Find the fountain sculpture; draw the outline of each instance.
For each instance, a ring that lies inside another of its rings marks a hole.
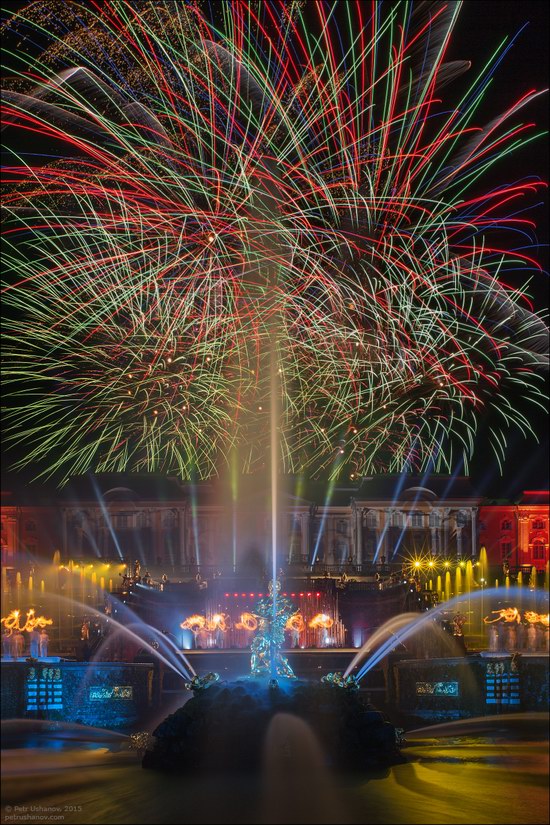
[[[280,650],[284,643],[284,631],[289,619],[296,611],[290,599],[279,595],[281,585],[278,580],[271,580],[268,585],[269,596],[261,599],[256,603],[254,615],[258,618],[258,627],[251,646],[251,677],[258,677],[269,675],[274,679],[277,675],[292,679],[296,678],[287,658],[281,654]]]

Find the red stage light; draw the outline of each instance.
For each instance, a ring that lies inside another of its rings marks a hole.
[[[285,592],[281,595],[286,596],[287,596],[287,593]]]
[[[238,597],[238,593],[234,593],[234,597]]]
[[[316,593],[316,596],[319,597],[320,595],[320,593]]]
[[[229,597],[229,593],[225,593],[225,596],[226,598]]]
[[[295,593],[291,593],[291,597],[295,597]]]
[[[310,597],[311,597],[312,594],[311,593],[307,593],[307,596]]]
[[[243,593],[241,594],[244,599],[246,596],[246,595],[247,594]]]
[[[253,598],[254,598],[254,593],[250,593],[250,597]]]
[[[302,597],[304,596],[304,593],[300,593],[299,596]]]

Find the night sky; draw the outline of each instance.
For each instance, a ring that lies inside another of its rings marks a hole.
[[[500,0],[466,1],[454,32],[448,58],[472,60],[471,74],[480,70],[504,36],[512,36],[525,26],[493,78],[492,88],[485,98],[477,118],[486,122],[503,110],[522,94],[533,89],[545,89],[548,84],[548,4],[541,0],[514,2]],[[549,454],[547,413],[533,413],[532,406],[528,415],[540,443],[524,439],[519,432],[511,431],[508,436],[508,451],[502,478],[493,454],[486,447],[486,434],[482,426],[477,439],[476,455],[471,468],[471,476],[480,493],[489,497],[515,497],[524,489],[548,489],[548,464]],[[495,183],[516,180],[528,175],[536,175],[548,180],[547,138],[542,138],[514,154],[507,170],[501,162],[495,169]],[[536,308],[548,307],[548,222],[545,192],[545,204],[534,199],[530,214],[538,224],[537,235],[540,245],[537,256],[545,271],[531,286],[531,295]],[[542,95],[524,110],[520,119],[534,122],[539,129],[548,129],[547,98]],[[2,464],[2,488],[13,488],[34,475],[30,468],[18,474],[17,480],[9,470],[9,455],[5,455]],[[444,89],[444,96],[453,101],[458,98],[461,83],[468,82],[462,78]],[[9,145],[16,131],[8,128],[4,133],[4,142]],[[11,11],[26,4],[11,3],[6,5]],[[521,396],[512,402],[521,407]],[[17,457],[17,449],[10,454]]]

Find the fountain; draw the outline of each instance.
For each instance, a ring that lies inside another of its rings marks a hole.
[[[397,730],[385,717],[362,697],[354,680],[343,681],[339,674],[331,674],[321,682],[307,682],[303,680],[244,678],[225,683],[213,674],[189,684],[194,696],[174,713],[169,715],[153,732],[154,743],[143,759],[143,767],[170,772],[191,772],[199,770],[257,770],[261,763],[262,744],[274,719],[281,713],[290,714],[308,724],[316,732],[329,764],[336,769],[354,770],[391,764],[401,760]]]
[[[258,677],[270,675],[272,679],[278,676],[294,679],[295,677],[286,657],[281,654],[280,649],[284,642],[284,631],[288,621],[296,612],[295,608],[289,599],[279,595],[281,586],[279,580],[271,579],[268,586],[270,597],[259,600],[255,607],[255,615],[258,619],[258,627],[251,646],[251,677]]]

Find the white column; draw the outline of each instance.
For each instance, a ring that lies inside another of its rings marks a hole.
[[[301,554],[302,558],[308,559],[309,549],[308,545],[309,541],[309,513],[301,513]]]
[[[447,555],[449,549],[448,542],[449,528],[450,508],[444,508],[443,529],[443,551],[444,555]]]
[[[185,504],[178,509],[180,548],[180,563],[182,567],[187,563],[187,507]]]
[[[356,543],[356,564],[360,567],[363,563],[363,535],[362,530],[363,508],[359,507],[355,507]]]
[[[472,540],[471,552],[473,557],[478,557],[477,536],[477,529],[476,520],[478,509],[473,506],[470,511],[471,519],[471,542]]]

